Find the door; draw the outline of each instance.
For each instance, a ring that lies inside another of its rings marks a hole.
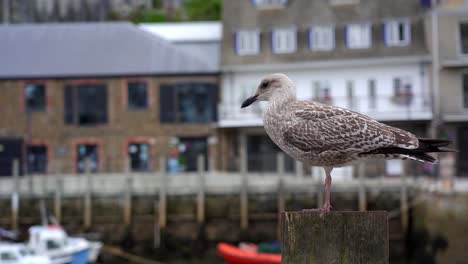
[[[0,138],[0,176],[10,176],[12,173],[13,160],[17,159],[19,163],[20,174],[22,167],[21,163],[22,159],[22,155],[23,139],[18,139]]]

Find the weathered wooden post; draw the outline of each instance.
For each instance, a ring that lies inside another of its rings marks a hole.
[[[124,197],[124,202],[123,217],[124,225],[126,226],[130,225],[131,221],[132,203],[133,180],[133,175],[131,172],[131,162],[128,158],[128,160],[126,160],[125,170],[126,180],[125,178]]]
[[[304,263],[311,264],[338,263],[381,264],[385,264],[389,263],[389,251],[388,228],[387,212],[380,211],[366,212],[345,212],[334,211],[322,215],[318,212],[285,212],[281,214],[281,220],[282,238],[281,242],[282,264],[300,264]]]
[[[280,152],[277,155],[277,163],[278,183],[278,206],[277,204],[278,210],[278,215],[280,215],[280,213],[285,211],[285,205],[284,184],[284,175],[285,171],[284,160],[284,153]],[[281,237],[280,224],[279,222],[278,225],[278,239]]]
[[[158,212],[159,228],[161,229],[165,229],[167,220],[166,215],[166,206],[167,200],[166,202],[167,182],[166,161],[165,157],[161,157],[160,162],[161,181],[161,185],[159,189],[159,199]]]
[[[85,161],[85,179],[84,202],[84,217],[83,215],[84,228],[87,229],[91,227],[92,217],[92,206],[91,195],[92,189],[91,162],[88,158]]]
[[[18,221],[20,196],[19,191],[20,193],[19,186],[19,161],[16,159],[14,159],[12,165],[13,186],[13,191],[11,197],[11,228],[14,232],[18,229]]]
[[[205,220],[205,158],[202,154],[197,157],[197,166],[198,174],[197,172],[198,181],[199,187],[198,185],[197,202],[197,221],[199,225],[203,225]]]

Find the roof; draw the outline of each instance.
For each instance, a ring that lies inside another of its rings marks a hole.
[[[137,75],[152,74],[156,75],[177,74],[215,73],[216,69],[172,45],[168,41],[142,30],[128,22],[112,22],[108,23],[76,23],[32,24],[0,25],[0,56],[2,63],[0,63],[0,78],[30,78],[53,77]]]
[[[209,41],[213,41],[217,42],[221,41],[222,33],[222,23],[218,21],[214,22],[188,22],[166,23],[144,23],[140,24],[140,28],[147,31],[158,35],[169,41],[174,42],[190,42]]]

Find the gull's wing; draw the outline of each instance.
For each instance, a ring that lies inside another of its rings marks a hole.
[[[326,151],[330,151],[359,153],[368,152],[380,148],[395,147],[409,149],[413,149],[418,147],[418,141],[416,137],[410,133],[378,122],[367,116],[342,108],[321,104],[311,101],[298,101],[292,108],[293,113],[287,127],[283,133],[283,138],[284,142],[303,151],[319,153]]]

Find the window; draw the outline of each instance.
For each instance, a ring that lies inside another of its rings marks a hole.
[[[28,83],[24,88],[24,94],[25,108],[27,112],[30,112],[45,111],[46,107],[46,101],[45,86],[46,85],[42,84]]]
[[[409,45],[410,41],[410,23],[408,19],[395,19],[393,20],[389,20],[384,23],[384,42],[386,46],[405,46]]]
[[[354,89],[354,82],[352,81],[348,81],[346,82],[346,86],[347,102],[348,108],[353,109],[355,106]]]
[[[197,171],[198,159],[199,154],[205,156],[205,169],[208,170],[208,149],[207,138],[203,137],[181,137],[176,140],[177,142],[171,146],[170,152],[171,154],[169,159],[168,157],[168,165],[167,167],[169,172],[190,172]]]
[[[234,38],[235,44],[234,42],[235,52],[239,55],[255,55],[259,53],[260,51],[260,32],[257,30],[253,30],[247,31],[240,31],[235,34],[235,40]]]
[[[5,261],[18,261],[17,255],[12,252],[7,252],[5,251],[0,253],[0,260]]]
[[[371,109],[375,109],[376,107],[376,81],[372,79],[368,81],[368,86],[369,104],[369,108]]]
[[[468,54],[468,23],[461,23],[460,26],[460,37],[461,53],[464,54]]]
[[[289,1],[285,0],[252,0],[253,4],[258,8],[279,8],[284,7],[287,3]]]
[[[77,156],[77,171],[78,173],[82,173],[86,171],[87,161],[89,162],[89,168],[91,172],[97,172],[98,170],[99,159],[98,158],[98,148],[96,144],[78,144],[76,149],[77,153],[76,158]]]
[[[247,168],[249,172],[277,172],[277,154],[281,152],[279,148],[268,136],[264,135],[248,135],[247,138]],[[295,163],[293,159],[288,155],[285,154],[285,165],[285,172],[294,172]]]
[[[131,171],[148,171],[149,169],[149,144],[145,143],[130,143],[128,146],[128,154],[130,162],[130,167]]]
[[[47,147],[42,145],[35,145],[33,146],[28,146],[27,149],[27,166],[28,172],[33,174],[36,173],[46,173],[47,171]]]
[[[65,87],[65,123],[74,125],[87,126],[102,124],[107,122],[107,89],[106,85],[100,84],[83,84],[81,85],[69,85]]]
[[[371,46],[371,28],[370,24],[362,23],[364,24],[352,24],[348,25],[345,29],[345,32],[346,46],[351,49],[361,49],[370,48]]]
[[[127,104],[129,109],[146,109],[148,105],[148,98],[147,83],[145,82],[129,82],[127,86]]]
[[[411,104],[413,97],[412,85],[411,78],[407,77],[402,77],[404,78],[394,78],[393,83],[393,95],[392,100],[394,104],[406,106]]]
[[[468,109],[468,73],[465,73],[463,76],[463,107],[467,109]]]
[[[46,247],[48,251],[51,251],[56,250],[61,248],[61,245],[59,241],[53,240],[46,240]]]
[[[313,84],[313,100],[321,103],[328,104],[332,104],[331,90],[330,85],[328,81],[315,81]]]
[[[329,51],[335,48],[335,38],[334,27],[332,26],[312,26],[309,30],[309,47],[311,50],[318,51]]]
[[[292,53],[296,51],[297,44],[296,31],[297,31],[295,27],[291,27],[289,28],[282,28],[274,29],[272,33],[272,48],[273,52],[277,54]]]
[[[161,85],[160,90],[160,119],[162,123],[207,123],[217,121],[217,103],[218,99],[217,94],[218,88],[216,84],[202,83],[180,83],[178,84],[169,84]]]

